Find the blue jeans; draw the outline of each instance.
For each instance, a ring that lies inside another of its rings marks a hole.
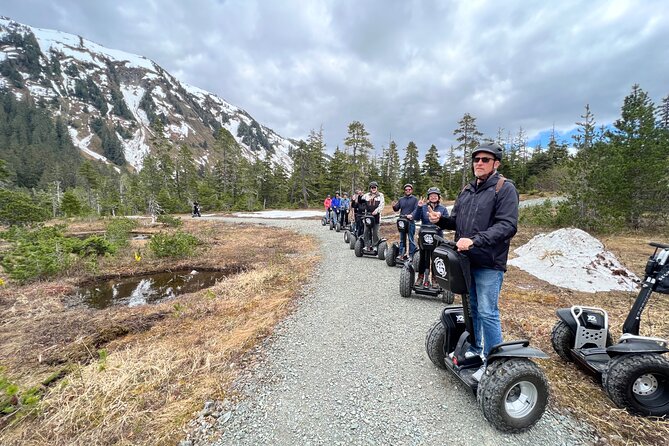
[[[406,243],[407,236],[409,240],[409,257],[411,258],[417,249],[414,238],[415,232],[415,222],[411,220],[408,227],[407,231],[400,232],[400,236],[399,253],[400,256],[404,255],[405,251]]]
[[[470,300],[476,346],[473,346],[479,354],[483,348],[483,356],[487,357],[490,351],[493,346],[502,342],[502,336],[501,323],[498,305],[499,296],[502,285],[504,272],[486,268],[471,268],[471,273],[472,281],[470,289]]]

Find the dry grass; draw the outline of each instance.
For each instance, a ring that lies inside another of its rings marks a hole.
[[[66,307],[66,301],[76,282],[89,279],[91,275],[81,270],[74,277],[22,287],[6,287],[0,294],[0,339],[0,360],[8,369],[8,374],[25,388],[43,381],[53,374],[63,371],[65,378],[46,390],[39,413],[4,427],[0,433],[6,445],[79,444],[175,444],[184,436],[183,428],[207,399],[223,399],[238,370],[235,366],[246,352],[271,332],[274,326],[290,312],[298,289],[315,263],[315,240],[273,228],[258,228],[200,221],[187,221],[185,228],[207,242],[207,247],[194,258],[174,262],[152,259],[144,252],[142,262],[136,263],[131,255],[102,266],[101,275],[123,275],[178,268],[221,268],[229,264],[246,265],[246,272],[228,277],[210,289],[182,296],[162,304],[132,308],[115,308],[98,311]],[[102,362],[97,353],[103,347],[109,355]]]
[[[500,303],[505,339],[526,338],[552,357],[548,360],[543,360],[539,362],[547,374],[551,387],[553,406],[593,425],[598,433],[612,445],[654,445],[665,444],[669,435],[669,421],[632,416],[615,406],[608,398],[597,380],[578,369],[577,365],[564,362],[554,352],[550,341],[551,329],[556,321],[555,310],[577,304],[604,308],[609,314],[612,334],[615,341],[620,334],[623,322],[636,295],[622,292],[582,293],[556,287],[538,279],[512,266],[506,275]],[[646,244],[653,236],[646,234],[612,236],[601,239],[607,249],[611,251],[629,268],[642,278],[645,264],[653,249]],[[642,318],[641,334],[669,338],[669,314],[668,295],[654,294]],[[525,243],[538,231],[522,230],[513,241],[513,248]]]

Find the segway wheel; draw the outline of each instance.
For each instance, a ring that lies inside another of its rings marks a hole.
[[[327,222],[326,218],[324,217],[323,216],[321,220],[322,226],[326,226]]]
[[[357,239],[354,246],[354,252],[356,257],[362,257],[363,255],[363,242],[361,239]]]
[[[484,417],[497,429],[504,432],[517,433],[526,431],[539,421],[545,411],[549,396],[549,387],[543,371],[534,363],[530,360],[525,358],[516,358],[495,361],[489,365],[482,377],[477,389],[477,399],[482,410]]]
[[[627,409],[630,413],[638,415],[662,417],[669,414],[669,361],[660,354],[652,353],[628,354],[617,358],[610,362],[606,375],[605,384],[605,389],[609,397],[618,407]]]
[[[442,293],[442,302],[448,305],[449,305],[453,304],[454,300],[454,295],[451,291],[445,290]]]
[[[349,237],[349,247],[352,251],[354,248],[356,243],[356,239],[355,236],[351,233]]]
[[[400,278],[400,283],[399,287],[400,295],[406,298],[411,296],[413,282],[414,280],[414,274],[409,268],[405,267],[401,269]]]
[[[385,254],[385,259],[387,266],[392,267],[396,266],[396,259],[398,251],[398,247],[394,242],[392,245],[388,246],[387,250]]]
[[[345,231],[344,236],[344,241],[345,243],[349,243],[349,239],[350,235],[349,236],[349,231]]]
[[[444,351],[445,333],[445,328],[440,320],[437,320],[428,331],[426,338],[426,351],[433,364],[442,369],[446,369],[445,360],[446,355]]]
[[[573,362],[573,358],[571,355],[571,349],[573,348],[575,340],[575,336],[565,321],[558,320],[553,327],[551,334],[551,343],[556,353],[564,360],[568,362]]]
[[[412,264],[415,272],[419,270],[420,258],[420,252],[418,249],[414,254],[412,258]]]
[[[384,260],[385,258],[386,251],[387,247],[387,244],[385,240],[378,245],[377,250],[377,256],[379,260]]]
[[[334,220],[331,220],[330,222],[329,229],[332,230],[333,230],[335,225]]]
[[[337,222],[335,228],[336,232],[340,232],[341,228],[341,226],[339,222]]]

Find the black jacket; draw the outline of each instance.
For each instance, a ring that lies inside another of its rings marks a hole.
[[[455,230],[455,240],[465,237],[472,239],[474,244],[466,253],[470,260],[472,267],[482,267],[505,271],[511,238],[517,233],[519,195],[514,184],[509,180],[505,181],[497,193],[496,188],[500,176],[498,172],[488,178],[482,185],[476,186],[476,179],[465,187],[457,198],[452,211],[449,217],[442,217],[437,224],[441,228]]]

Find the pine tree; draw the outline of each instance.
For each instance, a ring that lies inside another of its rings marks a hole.
[[[459,127],[452,133],[457,136],[456,140],[460,143],[456,148],[458,151],[462,151],[462,171],[461,187],[463,188],[469,179],[471,172],[471,153],[479,144],[479,139],[483,134],[477,129],[476,122],[476,118],[467,113],[465,113],[463,117],[458,123]]]
[[[369,139],[369,134],[365,129],[364,124],[358,121],[354,121],[348,125],[348,136],[344,139],[345,146],[351,150],[351,157],[352,163],[350,167],[351,190],[361,186],[360,184],[365,180],[366,168],[368,164],[368,154],[370,150],[373,150],[373,146]]]
[[[391,197],[397,196],[401,194],[400,173],[400,160],[399,155],[395,141],[390,140],[388,148],[384,150],[381,162],[380,173],[380,181],[379,181],[381,190]]]
[[[419,195],[423,193],[421,182],[419,156],[418,149],[414,142],[410,140],[405,150],[405,154],[401,168],[401,183],[403,184],[410,183],[414,185],[414,191]]]
[[[428,187],[439,186],[442,182],[443,171],[439,159],[438,150],[434,144],[428,149],[423,162],[422,169],[423,187],[430,188]]]

